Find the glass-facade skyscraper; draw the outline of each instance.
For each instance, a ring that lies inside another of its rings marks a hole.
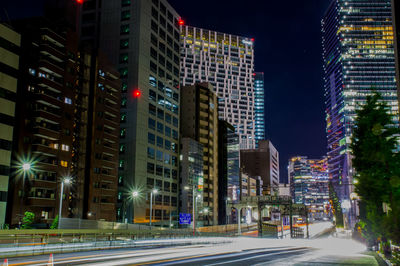
[[[255,102],[254,106],[255,120],[255,134],[256,144],[257,146],[259,140],[264,140],[265,138],[265,121],[264,112],[265,108],[264,91],[264,73],[262,72],[257,72],[253,75],[255,76],[254,85],[254,96]]]
[[[308,206],[309,214],[309,218],[314,219],[322,219],[329,216],[328,209],[329,211],[329,180],[327,158],[315,159],[309,159],[306,157],[300,156],[291,158],[289,161],[288,171],[291,189],[291,195],[295,204],[304,204]]]
[[[354,190],[350,151],[349,147],[351,138],[353,125],[358,105],[364,103],[367,96],[372,94],[374,90],[381,93],[384,101],[390,108],[390,112],[395,115],[393,122],[398,127],[398,107],[395,78],[395,59],[391,7],[391,0],[333,0],[322,21],[324,71],[325,73],[324,79],[327,129],[329,174],[340,201],[349,200],[350,193]],[[350,225],[354,224],[355,211],[353,206],[349,212],[354,215],[349,215]]]

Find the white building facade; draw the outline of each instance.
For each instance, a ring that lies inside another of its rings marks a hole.
[[[203,29],[190,26],[181,25],[181,86],[191,85],[197,82],[208,82],[212,84],[219,98],[219,118],[228,122],[234,126],[236,132],[239,136],[240,149],[255,149],[255,137],[254,73],[254,39],[247,38]]]

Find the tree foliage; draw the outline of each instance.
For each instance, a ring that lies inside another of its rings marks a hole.
[[[388,113],[389,107],[381,101],[382,97],[377,93],[372,96],[367,97],[366,103],[357,113],[352,139],[351,147],[353,155],[353,166],[357,172],[354,178],[359,182],[356,182],[355,189],[360,198],[363,211],[360,211],[360,218],[368,235],[372,238],[392,239],[398,243],[400,240],[400,172],[400,158],[399,153],[395,151],[398,147],[398,137],[400,130],[393,125],[393,116]],[[384,203],[388,206],[389,211],[385,211],[383,207]]]
[[[30,229],[33,227],[31,226],[34,222],[35,216],[35,214],[31,212],[29,212],[28,211],[24,213],[24,216],[22,220],[22,228],[25,229]]]
[[[336,227],[338,227],[343,228],[344,224],[343,219],[343,214],[340,202],[336,192],[331,182],[329,185],[329,190],[330,202],[332,210],[333,213],[335,217],[335,221]]]
[[[50,229],[58,229],[59,223],[59,216],[57,215],[54,219],[50,227]]]

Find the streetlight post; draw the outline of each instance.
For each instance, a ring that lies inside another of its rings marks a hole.
[[[67,184],[68,184],[72,181],[71,180],[69,177],[67,177],[63,179],[61,183],[60,199],[59,204],[59,225],[62,217],[62,205],[64,190],[64,183]]]
[[[193,184],[192,189],[192,208],[193,224],[193,236],[195,236],[196,220],[196,216],[195,218],[196,211],[197,197],[195,192],[195,187]],[[185,190],[189,190],[190,188],[189,186],[185,186],[184,188]],[[199,194],[198,196],[200,196]]]
[[[152,203],[153,193],[154,195],[158,193],[158,190],[157,189],[153,189],[152,191],[151,189],[150,196],[150,228],[151,230],[152,222]]]
[[[23,215],[22,213],[22,209],[24,194],[25,194],[24,192],[25,180],[27,171],[28,173],[31,169],[31,163],[27,162],[24,162],[22,165],[23,176],[22,183],[21,195],[20,206],[20,215],[22,220]]]

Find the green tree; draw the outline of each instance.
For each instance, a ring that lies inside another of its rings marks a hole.
[[[59,220],[59,216],[57,215],[53,221],[50,227],[50,229],[56,229],[58,228]]]
[[[31,212],[28,212],[28,211],[24,213],[24,216],[22,220],[22,228],[25,229],[29,229],[33,228],[31,226],[33,223],[35,218],[35,214]]]
[[[337,228],[342,228],[344,227],[343,218],[343,214],[342,210],[341,205],[336,192],[331,182],[329,185],[329,193],[331,205],[333,213],[335,216],[335,224]]]
[[[400,239],[400,219],[399,215],[400,183],[400,160],[399,153],[395,152],[398,147],[398,134],[400,134],[400,129],[393,126],[393,116],[388,112],[389,108],[382,100],[380,94],[376,93],[372,96],[368,96],[364,105],[357,112],[353,134],[351,147],[353,155],[353,166],[356,171],[355,177],[358,182],[356,182],[355,189],[360,198],[363,210],[360,214],[360,220],[365,223],[366,232],[374,239],[382,238],[384,242],[388,238],[398,242]],[[390,207],[391,211],[385,213],[383,206],[385,202]]]

